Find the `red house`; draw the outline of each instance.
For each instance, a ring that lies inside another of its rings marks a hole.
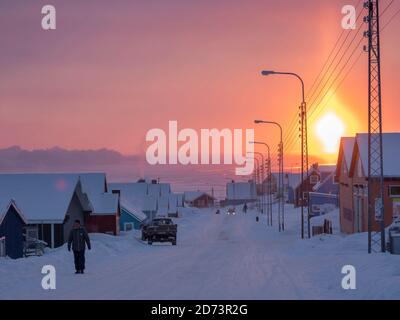
[[[346,140],[342,140],[341,152],[339,152],[338,167],[342,169],[338,171],[337,178],[340,184],[340,216],[341,230],[346,233],[363,232],[368,231],[368,207],[369,203],[368,194],[368,134],[357,134],[354,141],[349,168],[346,170],[344,157],[349,151],[350,146],[346,146]],[[384,223],[386,227],[392,224],[394,218],[400,218],[400,168],[399,164],[400,154],[400,133],[385,133],[383,136],[383,151],[384,159],[383,164],[384,172],[384,196],[383,200],[385,216]],[[372,195],[372,204],[374,207],[379,195],[379,180],[373,176],[371,193]],[[373,215],[372,224],[373,231],[378,231],[380,224]]]
[[[295,207],[300,207],[301,205],[306,206],[308,205],[307,192],[313,192],[315,187],[323,180],[335,171],[335,166],[327,165],[320,165],[316,163],[311,166],[308,172],[308,174],[304,176],[304,180],[302,182],[300,178],[300,180],[294,188],[294,203]]]
[[[211,196],[204,192],[196,191],[194,192],[185,192],[184,195],[184,202],[188,205],[192,207],[200,208],[204,208],[213,207],[214,205],[215,198]]]
[[[348,233],[353,233],[359,227],[356,227],[354,222],[353,207],[353,197],[351,196],[353,193],[353,186],[352,179],[349,174],[354,146],[355,141],[355,137],[343,137],[341,139],[337,163],[337,169],[335,175],[335,180],[339,185],[339,194],[340,220],[341,232]]]
[[[89,173],[80,175],[79,177],[82,184],[82,191],[87,197],[89,203],[90,209],[85,215],[85,226],[88,232],[97,233],[104,233],[118,235],[120,230],[119,229],[120,207],[119,192],[111,193],[108,192],[106,176],[104,173]]]

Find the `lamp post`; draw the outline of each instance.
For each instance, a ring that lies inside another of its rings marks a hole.
[[[255,188],[257,200],[258,207],[260,208],[260,204],[258,198],[257,187],[259,180],[259,171],[260,167],[259,160],[255,157],[253,156],[257,153],[254,153],[248,152],[248,154],[252,154],[252,156],[246,158],[254,160],[256,164],[256,167],[254,171]]]
[[[284,231],[284,202],[283,173],[284,164],[283,153],[283,131],[282,126],[278,123],[273,121],[255,120],[254,122],[257,124],[271,124],[277,126],[280,130],[280,135],[279,152],[278,156],[279,168],[279,173],[278,194],[279,198],[278,207],[278,217],[279,231]]]
[[[261,171],[261,178],[259,175],[261,182],[261,190],[262,194],[261,199],[261,213],[264,213],[265,205],[265,198],[264,181],[265,177],[264,172],[264,167],[265,163],[264,160],[264,156],[262,153],[258,152],[248,152],[248,154],[252,154],[257,155],[261,157],[261,161],[262,165],[260,166],[259,167],[259,171]],[[257,188],[256,189],[257,191]]]
[[[255,141],[250,141],[250,143],[255,144],[264,145],[267,149],[267,161],[266,159],[267,166],[267,170],[266,168],[267,173],[268,185],[267,183],[268,188],[267,197],[268,200],[267,205],[267,215],[268,225],[272,226],[272,199],[271,195],[272,187],[272,180],[271,165],[270,152],[270,148],[268,144],[263,142]]]
[[[265,70],[260,73],[264,76],[277,75],[286,75],[295,77],[301,82],[302,100],[301,106],[299,107],[300,111],[300,121],[301,129],[300,127],[301,147],[301,167],[302,165],[301,176],[302,182],[300,186],[300,190],[301,196],[300,195],[301,215],[301,237],[304,238],[304,231],[305,222],[307,222],[307,229],[308,237],[310,237],[310,220],[309,195],[308,190],[304,190],[304,176],[306,175],[308,181],[308,150],[307,127],[307,108],[305,98],[305,88],[303,79],[297,74],[292,72],[282,72],[269,70]],[[304,202],[305,194],[307,199],[307,221],[305,221],[304,216]]]

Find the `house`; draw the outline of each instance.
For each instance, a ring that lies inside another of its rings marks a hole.
[[[351,164],[355,141],[355,137],[342,137],[340,143],[337,163],[335,175],[335,180],[339,185],[339,199],[340,217],[339,215],[340,222],[341,232],[346,233],[355,233],[355,228],[353,212],[353,188],[352,179],[349,174]]]
[[[31,231],[36,229],[36,238],[45,242],[52,248],[60,246],[66,242],[75,219],[81,220],[89,232],[104,232],[118,234],[119,204],[118,195],[105,193],[108,189],[104,173],[85,173],[81,174],[63,173],[34,173],[32,174],[0,174],[0,199],[14,199],[25,216]]]
[[[141,226],[141,224],[145,222],[147,218],[147,217],[140,208],[138,208],[128,200],[124,199],[125,200],[121,200],[121,207],[120,226],[120,230],[125,231],[135,230],[139,230]]]
[[[123,203],[129,203],[137,209],[146,215],[146,220],[151,220],[157,215],[158,207],[158,201],[159,195],[164,193],[160,190],[164,187],[157,186],[150,184],[144,181],[138,181],[140,182],[128,183],[109,183],[108,187],[111,192],[117,192],[120,194],[120,198]],[[154,187],[148,187],[151,185]]]
[[[83,192],[87,195],[91,208],[90,212],[85,214],[85,225],[88,232],[97,233],[103,233],[115,235],[119,235],[119,227],[120,209],[119,194],[108,192],[108,186],[105,173],[86,173],[77,175],[82,184]]]
[[[183,199],[183,194],[176,194],[171,192],[171,187],[169,183],[160,183],[156,180],[152,180],[148,183],[145,179],[141,179],[133,183],[130,182],[126,183],[109,183],[109,189],[113,192],[119,192],[123,200],[128,202],[141,212],[146,214],[147,218],[146,220],[152,220],[155,216],[178,217],[178,208],[183,207],[184,204]]]
[[[226,199],[220,202],[222,206],[237,205],[241,205],[246,203],[255,202],[257,201],[257,194],[256,185],[252,179],[247,182],[237,182],[233,181],[226,184]]]
[[[354,145],[352,150],[350,166],[348,169],[348,178],[343,167],[343,151],[338,160],[342,166],[337,178],[340,181],[347,181],[351,185],[347,186],[343,183],[340,183],[341,230],[348,233],[368,231],[368,134],[357,134],[354,141]],[[383,153],[384,197],[383,201],[385,215],[384,224],[386,227],[392,224],[394,218],[398,218],[400,199],[400,167],[398,163],[400,156],[400,133],[385,133],[382,135],[383,145]],[[379,179],[373,174],[371,184],[372,205],[374,208],[378,201],[379,195]],[[380,229],[380,223],[374,214],[372,221],[372,230],[377,231]],[[352,202],[352,206],[348,205]]]
[[[205,192],[197,191],[190,191],[188,192],[184,192],[184,202],[189,206],[199,208],[204,208],[213,207],[214,205],[215,198]]]
[[[9,257],[15,259],[23,257],[23,245],[24,241],[23,236],[23,229],[27,223],[27,221],[25,217],[19,209],[14,200],[8,201],[0,201],[0,237],[4,246],[0,256],[4,255]]]
[[[299,180],[298,184],[294,188],[294,203],[295,207],[304,206],[308,206],[307,193],[312,192],[316,189],[313,189],[322,181],[324,181],[330,174],[333,180],[333,178],[336,167],[333,165],[319,165],[317,162],[310,167],[307,174],[304,174],[303,181]]]
[[[99,194],[89,194],[89,200],[92,206],[91,212],[85,215],[85,225],[88,232],[95,233],[102,233],[114,235],[119,235],[120,226],[119,222],[121,209],[120,206],[119,197],[117,194],[109,193],[104,192]]]
[[[327,213],[337,208],[339,203],[339,199],[337,194],[332,194],[316,192],[309,192],[310,214],[311,217],[322,215]]]
[[[184,207],[183,194],[178,194],[172,193],[169,195],[168,202],[168,217],[173,217],[178,218],[179,216],[179,208]]]
[[[336,170],[331,172],[327,171],[326,174],[321,173],[321,180],[313,187],[313,191],[309,192],[310,214],[312,216],[316,216],[328,213],[339,206],[339,195],[338,197],[339,190],[339,186],[335,179]]]

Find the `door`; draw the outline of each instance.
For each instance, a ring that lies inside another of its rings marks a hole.
[[[354,231],[357,232],[362,232],[362,224],[363,206],[364,208],[363,202],[363,198],[356,192],[353,197],[354,197]]]

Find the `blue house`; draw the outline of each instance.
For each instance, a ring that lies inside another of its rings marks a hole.
[[[24,242],[23,235],[23,228],[27,223],[25,218],[18,208],[13,200],[9,202],[0,204],[1,208],[0,215],[0,240],[1,238],[4,245],[4,254],[9,257],[15,259],[23,257],[23,246]]]
[[[338,195],[339,191],[339,184],[335,181],[335,177],[336,171],[337,170],[330,172],[322,172],[321,176],[321,180],[314,186],[313,191],[315,192],[327,194],[331,194]]]
[[[310,201],[310,213],[312,216],[316,216],[325,214],[338,207],[339,205],[339,199],[338,195],[339,191],[339,186],[334,179],[335,175],[335,171],[330,172],[322,172],[321,176],[321,180],[313,187],[313,191],[309,193]]]
[[[122,231],[139,230],[142,223],[146,221],[147,220],[147,216],[146,215],[140,208],[136,208],[136,207],[126,200],[121,200],[121,215],[119,220],[120,226],[120,230]]]
[[[310,215],[313,216],[318,216],[326,214],[338,207],[339,205],[338,195],[336,194],[329,194],[313,192],[309,192],[310,210]]]

